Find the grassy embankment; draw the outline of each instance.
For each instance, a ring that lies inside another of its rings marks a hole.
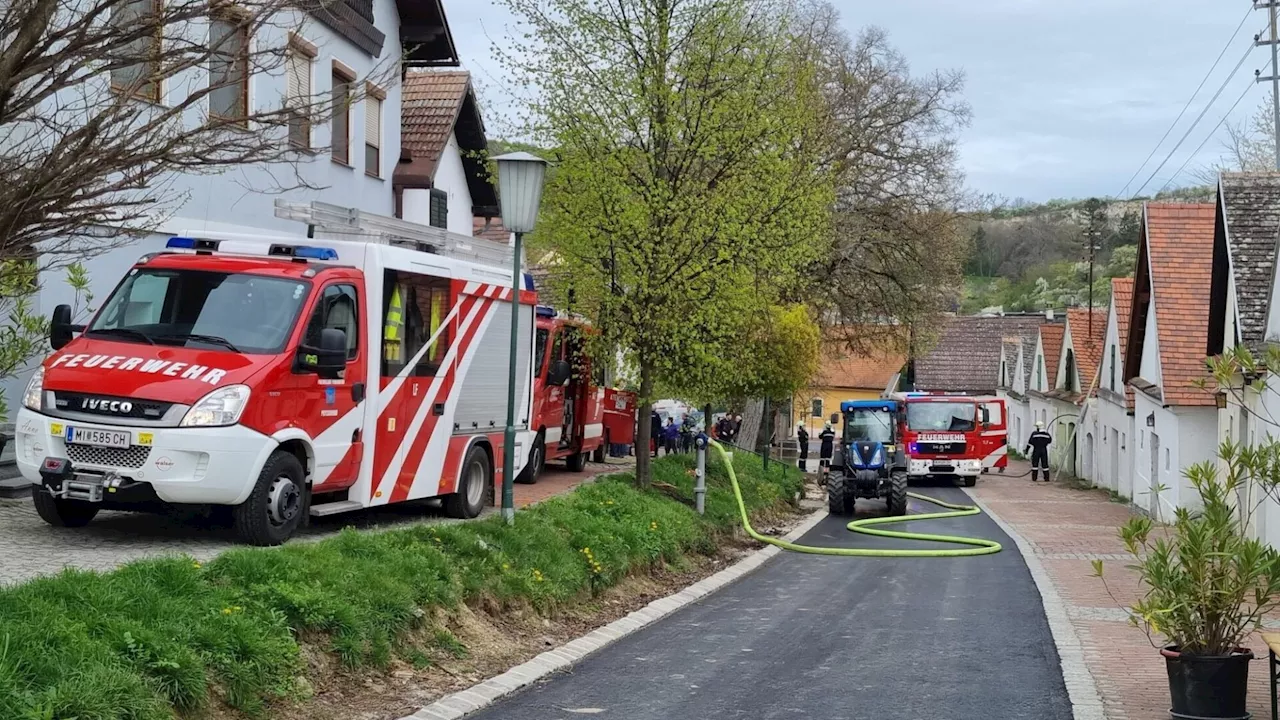
[[[312,691],[305,653],[328,653],[351,669],[380,669],[399,659],[422,664],[441,650],[465,651],[440,621],[461,604],[497,611],[518,606],[552,618],[560,606],[594,595],[630,576],[681,567],[692,557],[710,555],[736,525],[736,508],[723,466],[709,460],[707,513],[701,518],[671,494],[692,499],[692,456],[674,456],[654,464],[655,482],[679,488],[640,492],[627,474],[605,479],[522,511],[510,528],[495,518],[448,525],[422,525],[383,532],[348,531],[316,543],[294,543],[279,549],[236,549],[204,564],[179,557],[135,562],[108,573],[69,571],[0,591],[0,717],[9,720],[159,720],[214,707],[235,709],[249,715],[268,715],[271,704],[304,700]],[[766,479],[757,456],[740,454],[734,464],[749,510],[762,521],[789,511],[788,502],[800,488],[799,473],[774,465]]]

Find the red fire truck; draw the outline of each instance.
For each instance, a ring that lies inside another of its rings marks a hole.
[[[308,517],[436,496],[455,517],[476,517],[502,478],[512,304],[520,312],[516,383],[516,473],[522,469],[534,434],[530,430],[536,295],[529,277],[519,293],[512,290],[508,247],[321,203],[295,206],[277,203],[277,215],[306,222],[312,232],[288,238],[193,232],[168,240],[166,251],[145,256],[131,267],[86,327],[72,326],[69,306],[55,310],[50,338],[55,351],[36,371],[24,394],[16,425],[17,467],[33,484],[35,508],[50,525],[73,528],[89,523],[100,509],[130,509],[187,504],[228,506],[240,537],[254,544],[282,543]]]
[[[908,476],[916,477],[939,475],[961,477],[965,486],[973,487],[978,476],[993,467],[1003,470],[1007,463],[1007,437],[1004,400],[979,398],[966,395],[908,392],[891,395],[900,403],[901,436],[906,446]]]
[[[597,461],[602,461],[610,444],[631,444],[634,435],[636,402],[634,394],[606,387],[603,370],[592,363],[585,346],[591,328],[584,318],[539,305],[536,312],[533,412],[529,430],[535,433],[525,468],[517,479],[518,483],[535,483],[547,460],[564,460],[569,470],[577,472],[583,469],[589,455],[594,454]]]

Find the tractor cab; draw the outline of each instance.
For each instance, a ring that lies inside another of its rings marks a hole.
[[[841,403],[843,431],[842,449],[849,467],[859,469],[883,469],[887,471],[895,467],[905,466],[905,459],[899,436],[899,423],[897,402],[885,400],[847,401]]]

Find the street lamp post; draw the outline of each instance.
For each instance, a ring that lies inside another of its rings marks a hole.
[[[543,160],[525,151],[496,156],[503,225],[514,234],[510,347],[506,427],[504,437],[502,503],[502,517],[509,524],[514,523],[514,501],[516,386],[519,344],[519,302],[522,283],[521,260],[523,234],[533,230],[536,223],[547,163]]]

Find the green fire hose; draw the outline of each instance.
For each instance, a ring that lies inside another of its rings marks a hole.
[[[728,471],[743,525],[749,536],[757,540],[790,551],[821,555],[867,557],[956,557],[992,554],[1002,551],[1001,543],[985,539],[878,529],[872,526],[919,520],[959,517],[981,514],[981,510],[975,506],[954,504],[916,493],[907,493],[910,497],[950,509],[948,511],[902,516],[877,517],[851,521],[847,526],[848,530],[867,535],[919,541],[929,541],[971,546],[958,549],[905,549],[837,548],[802,545],[762,535],[751,526],[741,492],[732,463],[723,447],[713,439],[709,444],[717,450]]]

